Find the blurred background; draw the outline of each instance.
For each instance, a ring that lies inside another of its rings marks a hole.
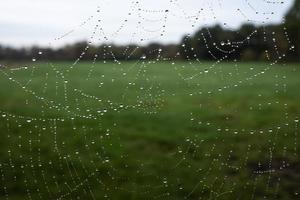
[[[49,1],[25,0],[21,1],[12,0],[0,2],[1,11],[0,16],[0,134],[0,199],[133,199],[300,199],[299,123],[300,109],[299,79],[300,43],[300,1],[295,0],[233,0],[229,2],[222,0],[175,0],[156,2],[147,0],[133,1],[127,0],[123,1],[93,0],[86,2],[79,0]]]

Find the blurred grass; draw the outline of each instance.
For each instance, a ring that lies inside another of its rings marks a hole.
[[[72,67],[72,63],[32,63],[25,69],[26,64],[17,64],[0,72],[0,88],[1,110],[0,125],[2,137],[0,144],[1,168],[1,198],[18,199],[171,199],[299,199],[300,177],[299,146],[297,142],[295,119],[299,116],[300,111],[299,74],[299,64],[275,65],[260,63],[221,63],[216,65],[212,63],[192,64],[179,62],[174,65],[168,62],[152,63],[144,64],[140,62],[125,62],[120,65],[113,63],[100,64],[80,63]]]

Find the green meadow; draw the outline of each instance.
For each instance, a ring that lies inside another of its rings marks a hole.
[[[81,62],[77,63],[65,62],[48,63],[44,62],[20,63],[12,63],[0,69],[0,134],[0,199],[122,199],[126,200],[155,199],[171,200],[194,199],[300,199],[300,146],[298,120],[300,113],[300,75],[299,64],[236,63],[226,62],[217,63],[207,62],[160,62],[144,61],[116,63],[110,62],[104,63]]]

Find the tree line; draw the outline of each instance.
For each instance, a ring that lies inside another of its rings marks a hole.
[[[171,44],[165,45],[158,43],[152,43],[145,46],[139,46],[134,44],[126,45],[103,44],[99,45],[94,45],[86,41],[79,42],[56,49],[35,47],[27,48],[15,48],[4,46],[0,46],[0,60],[28,60],[34,57],[40,60],[50,60],[54,61],[65,60],[72,60],[79,58],[82,60],[134,60],[143,58],[152,59],[172,59],[193,60],[197,59],[202,60],[231,60],[254,61],[279,60],[292,61],[300,61],[300,1],[296,1],[285,17],[285,23],[277,25],[256,26],[252,24],[244,24],[238,30],[225,29],[220,25],[216,25],[208,27],[203,27],[193,34],[184,36],[179,44]]]

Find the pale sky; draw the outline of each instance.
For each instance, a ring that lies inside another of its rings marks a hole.
[[[0,0],[0,6],[1,10],[0,15],[0,44],[2,44],[18,47],[36,45],[57,47],[67,43],[72,43],[79,40],[84,40],[90,38],[97,23],[98,29],[93,38],[89,41],[96,42],[105,42],[103,35],[107,36],[107,41],[119,44],[127,44],[131,42],[139,42],[144,39],[141,44],[157,41],[167,43],[178,42],[184,34],[193,32],[203,25],[209,25],[217,23],[224,24],[229,28],[234,28],[247,21],[247,19],[254,21],[259,25],[263,22],[270,23],[280,23],[283,16],[293,3],[293,0],[270,0],[276,3],[270,3],[266,0],[138,0],[133,1],[129,0],[16,0]],[[54,40],[66,33],[70,33],[58,40]],[[166,29],[164,35],[161,37],[162,29]],[[136,1],[140,3],[135,4]]]

